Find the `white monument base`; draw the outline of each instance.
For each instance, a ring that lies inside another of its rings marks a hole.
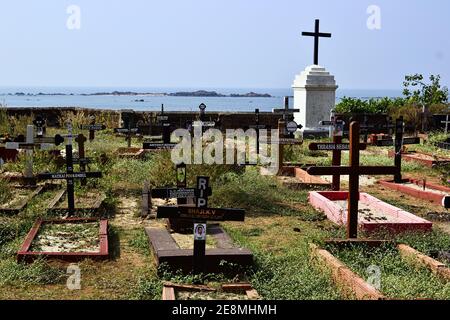
[[[334,78],[325,68],[317,65],[311,65],[295,77],[292,87],[294,91],[294,109],[298,109],[301,111],[294,114],[294,120],[303,126],[302,132],[304,137],[313,136],[328,136],[329,128],[320,126],[318,122],[330,119],[330,111],[335,108],[336,90],[338,87]]]

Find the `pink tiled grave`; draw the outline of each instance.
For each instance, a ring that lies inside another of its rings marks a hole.
[[[366,193],[360,193],[359,206],[359,214],[358,218],[359,226],[363,231],[372,232],[387,230],[393,232],[399,232],[413,230],[430,231],[432,228],[432,223],[413,214],[386,203]],[[314,208],[325,213],[328,219],[339,225],[346,225],[347,221],[347,206],[348,192],[340,192],[325,191],[323,192],[309,192],[309,201]]]

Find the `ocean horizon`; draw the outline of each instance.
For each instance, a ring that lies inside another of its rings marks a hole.
[[[0,87],[0,105],[4,107],[80,107],[98,109],[110,109],[114,110],[131,109],[138,111],[159,111],[164,103],[164,111],[198,111],[198,106],[202,103],[206,104],[209,111],[237,112],[251,112],[258,108],[262,111],[270,111],[274,108],[283,108],[283,96],[293,96],[293,89],[265,88],[195,88],[121,87]],[[336,104],[344,97],[351,97],[363,99],[386,97],[397,97],[402,96],[402,91],[389,89],[382,90],[348,89],[337,89],[336,94]],[[168,96],[163,94],[182,92],[192,92],[198,90],[214,91],[227,96],[223,97]],[[272,97],[230,97],[229,94],[245,94],[251,92],[262,94],[270,94]],[[111,93],[115,91],[142,93],[135,95],[92,95],[98,93]],[[289,99],[291,105],[293,99]]]

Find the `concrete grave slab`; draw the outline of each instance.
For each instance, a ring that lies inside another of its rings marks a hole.
[[[363,231],[372,232],[386,230],[396,233],[410,230],[431,231],[432,227],[432,223],[428,221],[396,207],[388,204],[366,193],[359,193],[359,209],[358,216],[359,226]],[[328,219],[340,225],[346,225],[347,221],[347,208],[348,192],[328,192],[310,192],[309,197],[309,201],[314,208],[323,212],[327,215]]]

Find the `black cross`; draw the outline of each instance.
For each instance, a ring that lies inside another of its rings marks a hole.
[[[208,195],[210,194],[209,177],[198,176],[197,179],[197,186],[194,192],[196,197],[195,206],[190,205],[168,206],[159,206],[157,210],[157,218],[172,218],[179,219],[179,218],[191,220],[194,224],[203,225],[209,220],[216,221],[244,221],[245,217],[245,210],[241,209],[219,208],[208,208]],[[194,238],[193,271],[195,275],[203,272],[205,265],[206,239],[199,240]]]
[[[394,164],[398,171],[394,174],[394,183],[402,183],[401,167],[402,147],[405,145],[420,144],[420,137],[411,137],[405,138],[403,137],[404,129],[404,125],[403,116],[396,120],[395,127],[395,136],[394,140],[392,139],[387,139],[377,140],[376,143],[377,146],[394,146],[395,150],[394,159]]]
[[[331,38],[332,34],[330,33],[322,33],[318,30],[320,30],[320,24],[319,19],[315,19],[315,32],[302,32],[302,36],[310,36],[314,37],[314,65],[318,65],[319,47],[319,39],[320,37]]]
[[[105,130],[106,128],[106,126],[102,124],[96,124],[96,117],[92,115],[92,116],[89,117],[90,120],[88,125],[81,125],[80,128],[82,130],[89,130],[89,141],[91,141],[95,139],[95,131]]]
[[[68,216],[75,216],[75,206],[74,187],[74,183],[75,179],[98,178],[102,177],[102,172],[74,172],[73,163],[72,136],[72,129],[70,124],[69,127],[69,131],[68,140],[65,147],[66,153],[66,173],[44,173],[38,175],[38,179],[43,180],[67,180],[67,188],[68,212]]]

